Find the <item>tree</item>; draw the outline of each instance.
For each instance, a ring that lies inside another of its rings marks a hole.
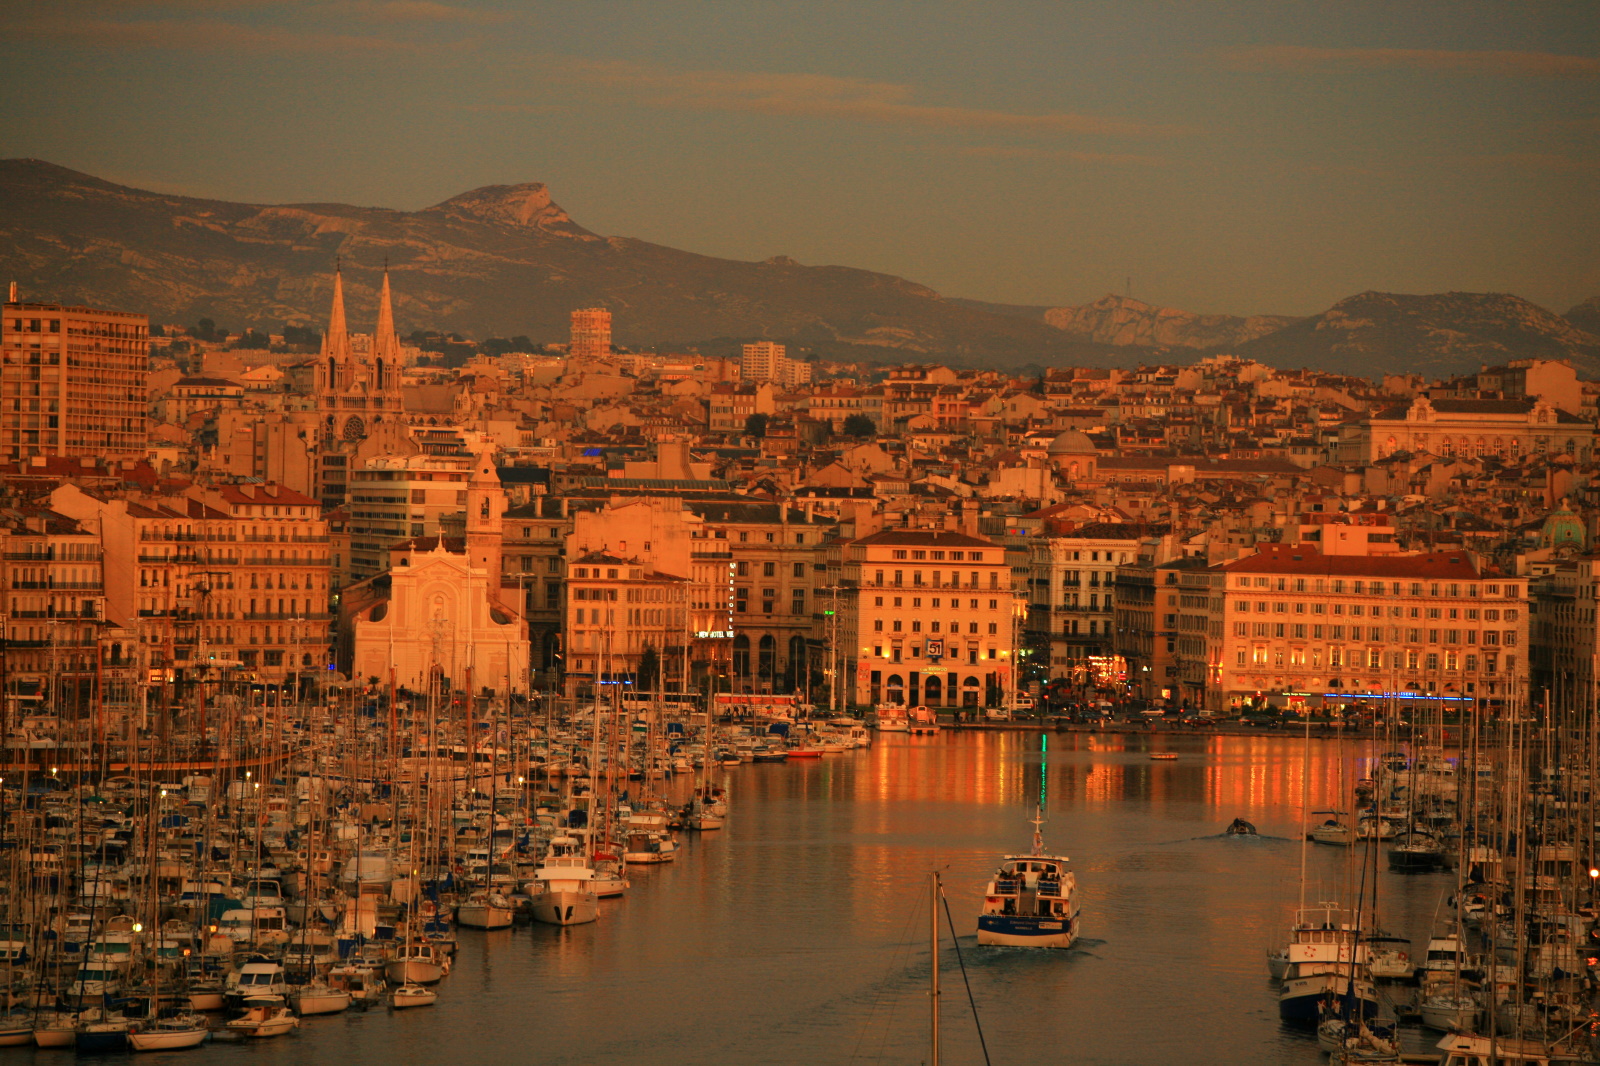
[[[846,435],[859,438],[872,437],[876,432],[876,427],[871,418],[862,414],[852,414],[845,419],[842,425],[842,432]]]
[[[649,693],[654,691],[660,670],[660,661],[659,656],[652,643],[646,642],[642,648],[637,673],[637,688],[644,692]]]
[[[232,347],[236,349],[270,349],[270,339],[267,335],[261,334],[252,328],[247,330],[237,338]]]
[[[744,425],[744,435],[759,439],[764,437],[770,418],[768,414],[757,412],[748,416]]]

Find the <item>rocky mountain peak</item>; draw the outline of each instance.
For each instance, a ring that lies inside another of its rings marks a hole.
[[[573,222],[569,215],[551,199],[547,186],[543,183],[523,183],[512,185],[490,185],[467,191],[426,209],[423,213],[442,214],[496,224],[533,228],[562,236],[594,238],[594,234]]]
[[[1128,296],[1108,293],[1093,302],[1075,307],[1051,308],[1043,314],[1046,322],[1079,341],[1124,346],[1145,346],[1205,348],[1233,345],[1265,335],[1295,320],[1284,316],[1255,316],[1245,317],[1197,313],[1155,306]]]

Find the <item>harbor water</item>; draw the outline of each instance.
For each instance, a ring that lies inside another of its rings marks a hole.
[[[1281,735],[1259,737],[1011,732],[879,735],[872,748],[783,764],[745,764],[726,773],[732,809],[725,831],[685,836],[675,864],[631,870],[627,899],[603,902],[599,922],[567,928],[533,925],[492,933],[463,930],[456,967],[431,1011],[351,1013],[307,1020],[294,1037],[258,1045],[221,1045],[152,1059],[413,1066],[473,1063],[605,1064],[916,1063],[926,1060],[929,1024],[929,873],[939,870],[959,938],[960,960],[945,929],[941,951],[944,1063],[984,1062],[962,978],[964,967],[993,1063],[1308,1065],[1325,1061],[1311,1034],[1280,1026],[1264,952],[1284,934],[1300,895],[1302,795],[1318,810],[1349,794],[1369,746],[1318,740]],[[1027,851],[1044,765],[1046,850],[1071,856],[1082,899],[1084,939],[1067,951],[977,947],[973,931],[984,881],[1006,852]],[[1394,875],[1381,874],[1378,907],[1389,931],[1412,937],[1418,958],[1455,874]],[[1306,899],[1353,899],[1347,849],[1311,846]],[[1221,835],[1236,815],[1257,825],[1256,838]],[[1151,750],[1173,750],[1175,761],[1151,761]]]

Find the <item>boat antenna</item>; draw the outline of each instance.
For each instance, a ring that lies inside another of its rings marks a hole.
[[[1032,820],[1034,828],[1032,847],[1032,854],[1037,857],[1043,854],[1042,834],[1040,828],[1044,820],[1048,791],[1048,734],[1041,732],[1040,741],[1041,762],[1040,775],[1040,784],[1035,816]]]

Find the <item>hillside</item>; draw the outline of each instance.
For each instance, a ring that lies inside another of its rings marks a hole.
[[[775,339],[838,359],[932,360],[994,366],[1075,362],[1126,365],[1140,354],[1076,342],[1039,320],[944,299],[933,290],[898,277],[840,266],[804,266],[784,257],[749,263],[700,255],[630,238],[595,235],[568,217],[541,184],[486,186],[416,212],[335,204],[254,205],[188,198],[127,188],[38,160],[0,160],[0,257],[26,297],[147,312],[155,321],[189,323],[208,316],[229,329],[285,323],[320,325],[326,313],[331,269],[341,257],[355,328],[372,312],[379,274],[386,259],[391,268],[399,328],[453,331],[476,337],[525,334],[538,340],[564,341],[569,310],[594,305],[612,309],[617,342],[633,346],[708,346],[725,350],[740,340]]]
[[[1568,358],[1584,377],[1600,376],[1600,337],[1579,330],[1567,320],[1520,297],[1501,293],[1451,293],[1420,295],[1365,292],[1340,301],[1328,310],[1231,349],[1237,354],[1281,367],[1301,366],[1373,377],[1389,372],[1414,372],[1435,378],[1477,370],[1480,365],[1525,358]]]
[[[1129,297],[1107,294],[1094,302],[1076,307],[1051,308],[1044,313],[1044,320],[1076,341],[1121,346],[1168,347],[1207,349],[1233,346],[1266,335],[1298,320],[1293,317],[1268,315],[1244,317],[1216,314],[1202,314],[1154,306]]]

